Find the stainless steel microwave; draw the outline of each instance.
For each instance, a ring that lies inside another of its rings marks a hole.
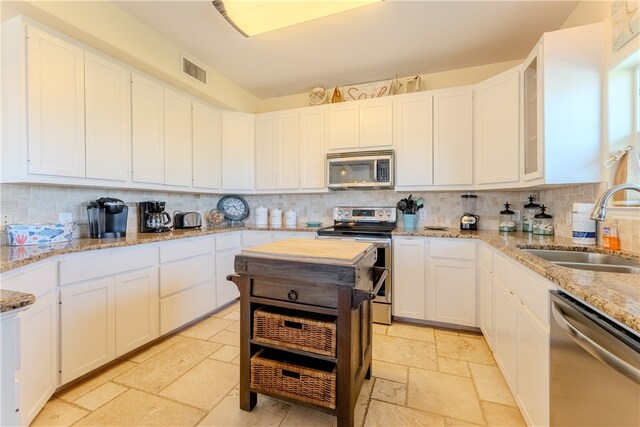
[[[394,154],[393,150],[387,150],[385,151],[374,151],[331,154],[327,154],[327,185],[329,189],[337,190],[356,189],[392,189],[394,186],[395,168]]]

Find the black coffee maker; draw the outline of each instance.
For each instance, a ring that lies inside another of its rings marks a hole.
[[[170,227],[166,226],[171,223],[171,217],[165,210],[165,206],[166,202],[158,201],[146,201],[138,203],[138,212],[139,228],[140,232],[163,232],[170,231]]]
[[[128,208],[122,200],[114,198],[104,197],[90,202],[87,206],[87,210],[89,225],[89,233],[91,238],[112,238],[125,237],[126,233],[128,214]]]

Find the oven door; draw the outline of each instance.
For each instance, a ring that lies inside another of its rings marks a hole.
[[[391,239],[380,239],[361,237],[348,238],[337,236],[324,236],[316,236],[317,239],[329,239],[334,240],[366,242],[374,244],[376,246],[377,256],[374,266],[381,267],[389,269],[389,273],[384,283],[378,292],[376,297],[372,302],[391,304],[392,298],[392,274],[391,270],[392,264],[391,243]],[[376,277],[374,277],[374,282],[376,282]]]

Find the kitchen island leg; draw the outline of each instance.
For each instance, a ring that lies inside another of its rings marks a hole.
[[[239,280],[240,302],[240,399],[240,408],[246,411],[250,411],[256,406],[257,400],[257,393],[250,391],[251,387],[251,313],[250,290],[251,276],[242,274]]]

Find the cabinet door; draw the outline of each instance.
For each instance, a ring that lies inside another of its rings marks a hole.
[[[428,267],[429,271],[427,284],[428,320],[467,326],[476,326],[475,317],[475,263],[471,261],[441,260],[431,258]]]
[[[57,291],[50,291],[44,295],[38,296],[36,302],[20,315],[20,343],[21,347],[20,354],[19,388],[20,394],[20,414],[21,425],[29,425],[57,388],[58,362],[58,337],[57,310],[58,304]]]
[[[61,384],[64,384],[114,359],[115,355],[115,311],[114,278],[105,278],[82,283],[82,284],[65,286],[60,289],[60,350]]]
[[[254,116],[250,114],[240,113],[223,113],[222,118],[222,134],[223,154],[222,158],[223,178],[223,189],[228,190],[252,190],[254,187],[254,150],[255,141]]]
[[[479,305],[480,315],[479,317],[481,330],[490,348],[494,349],[493,339],[494,335],[493,326],[493,292],[492,275],[483,264],[478,266],[478,275]]]
[[[277,134],[277,126],[278,122],[277,117],[273,114],[257,116],[255,124],[255,141],[256,161],[255,165],[256,189],[277,189],[276,178]]]
[[[426,263],[425,252],[425,243],[424,239],[393,238],[393,281],[394,285],[393,294],[393,315],[407,318],[424,320],[426,318],[425,305],[425,267]]]
[[[222,145],[221,122],[221,112],[201,103],[193,102],[192,116],[193,150],[192,160],[193,162],[193,186],[198,188],[217,189],[221,189],[222,179],[221,169]]]
[[[86,121],[86,178],[128,181],[131,169],[131,113],[130,72],[124,68],[111,61],[90,53],[85,53],[85,99]]]
[[[524,63],[522,80],[523,90],[523,136],[522,163],[524,179],[526,181],[543,177],[543,127],[542,123],[543,117],[542,98],[543,96],[541,79],[543,78],[543,73],[538,69],[541,65],[539,62],[542,49],[541,45],[537,45]]]
[[[409,98],[404,97],[394,102],[395,118],[394,125],[397,166],[396,171],[396,186],[421,186],[433,184],[433,121],[432,110],[433,96],[425,94],[418,94]]]
[[[468,88],[458,88],[434,94],[434,126],[434,185],[460,185],[473,183],[472,164],[473,153],[472,136],[472,91]]]
[[[192,150],[191,127],[191,100],[186,96],[176,92],[165,89],[164,94],[164,148],[165,152],[164,157],[164,183],[168,185],[185,186],[190,186],[192,177],[191,168]]]
[[[157,83],[136,74],[132,74],[132,180],[136,182],[164,184],[164,88]]]
[[[517,359],[517,310],[519,304],[511,293],[498,279],[494,277],[494,355],[500,367],[502,372],[512,391],[516,391]]]
[[[517,338],[518,357],[517,366],[517,396],[523,410],[523,414],[529,425],[542,426],[549,425],[549,350],[550,340],[548,331],[528,310],[524,305],[519,304],[518,310],[517,329],[518,327]]]
[[[227,275],[235,273],[234,264],[235,256],[240,253],[240,248],[235,248],[223,251],[216,254],[216,302],[218,307],[232,301],[240,295],[236,285],[226,279]]]
[[[28,139],[29,173],[73,177],[85,177],[84,81],[84,54],[82,49],[32,27],[27,28],[27,79]]]
[[[362,101],[360,104],[360,141],[359,145],[361,148],[370,147],[393,147],[393,115],[392,100],[388,98],[375,98],[371,100]]]
[[[282,189],[295,189],[299,188],[298,155],[299,150],[298,145],[298,113],[286,113],[279,115],[277,119],[276,166],[276,172],[277,188]]]
[[[519,94],[520,87],[519,82],[520,66],[495,76],[476,85],[475,90],[474,139],[475,151],[476,183],[482,184],[516,183],[519,179],[519,147],[520,143],[519,110],[520,101]]]
[[[299,139],[300,153],[299,171],[300,177],[300,188],[305,189],[321,189],[326,188],[325,177],[326,160],[325,139],[325,110],[314,106],[314,109],[307,110],[300,112],[299,129],[300,127],[300,141]]]
[[[328,147],[329,151],[340,151],[357,148],[359,147],[359,104],[356,102],[349,103],[330,105],[327,110],[327,133]]]
[[[150,341],[159,336],[158,322],[159,318],[158,283],[157,268],[151,268],[118,276],[115,282],[115,352],[118,357]]]

